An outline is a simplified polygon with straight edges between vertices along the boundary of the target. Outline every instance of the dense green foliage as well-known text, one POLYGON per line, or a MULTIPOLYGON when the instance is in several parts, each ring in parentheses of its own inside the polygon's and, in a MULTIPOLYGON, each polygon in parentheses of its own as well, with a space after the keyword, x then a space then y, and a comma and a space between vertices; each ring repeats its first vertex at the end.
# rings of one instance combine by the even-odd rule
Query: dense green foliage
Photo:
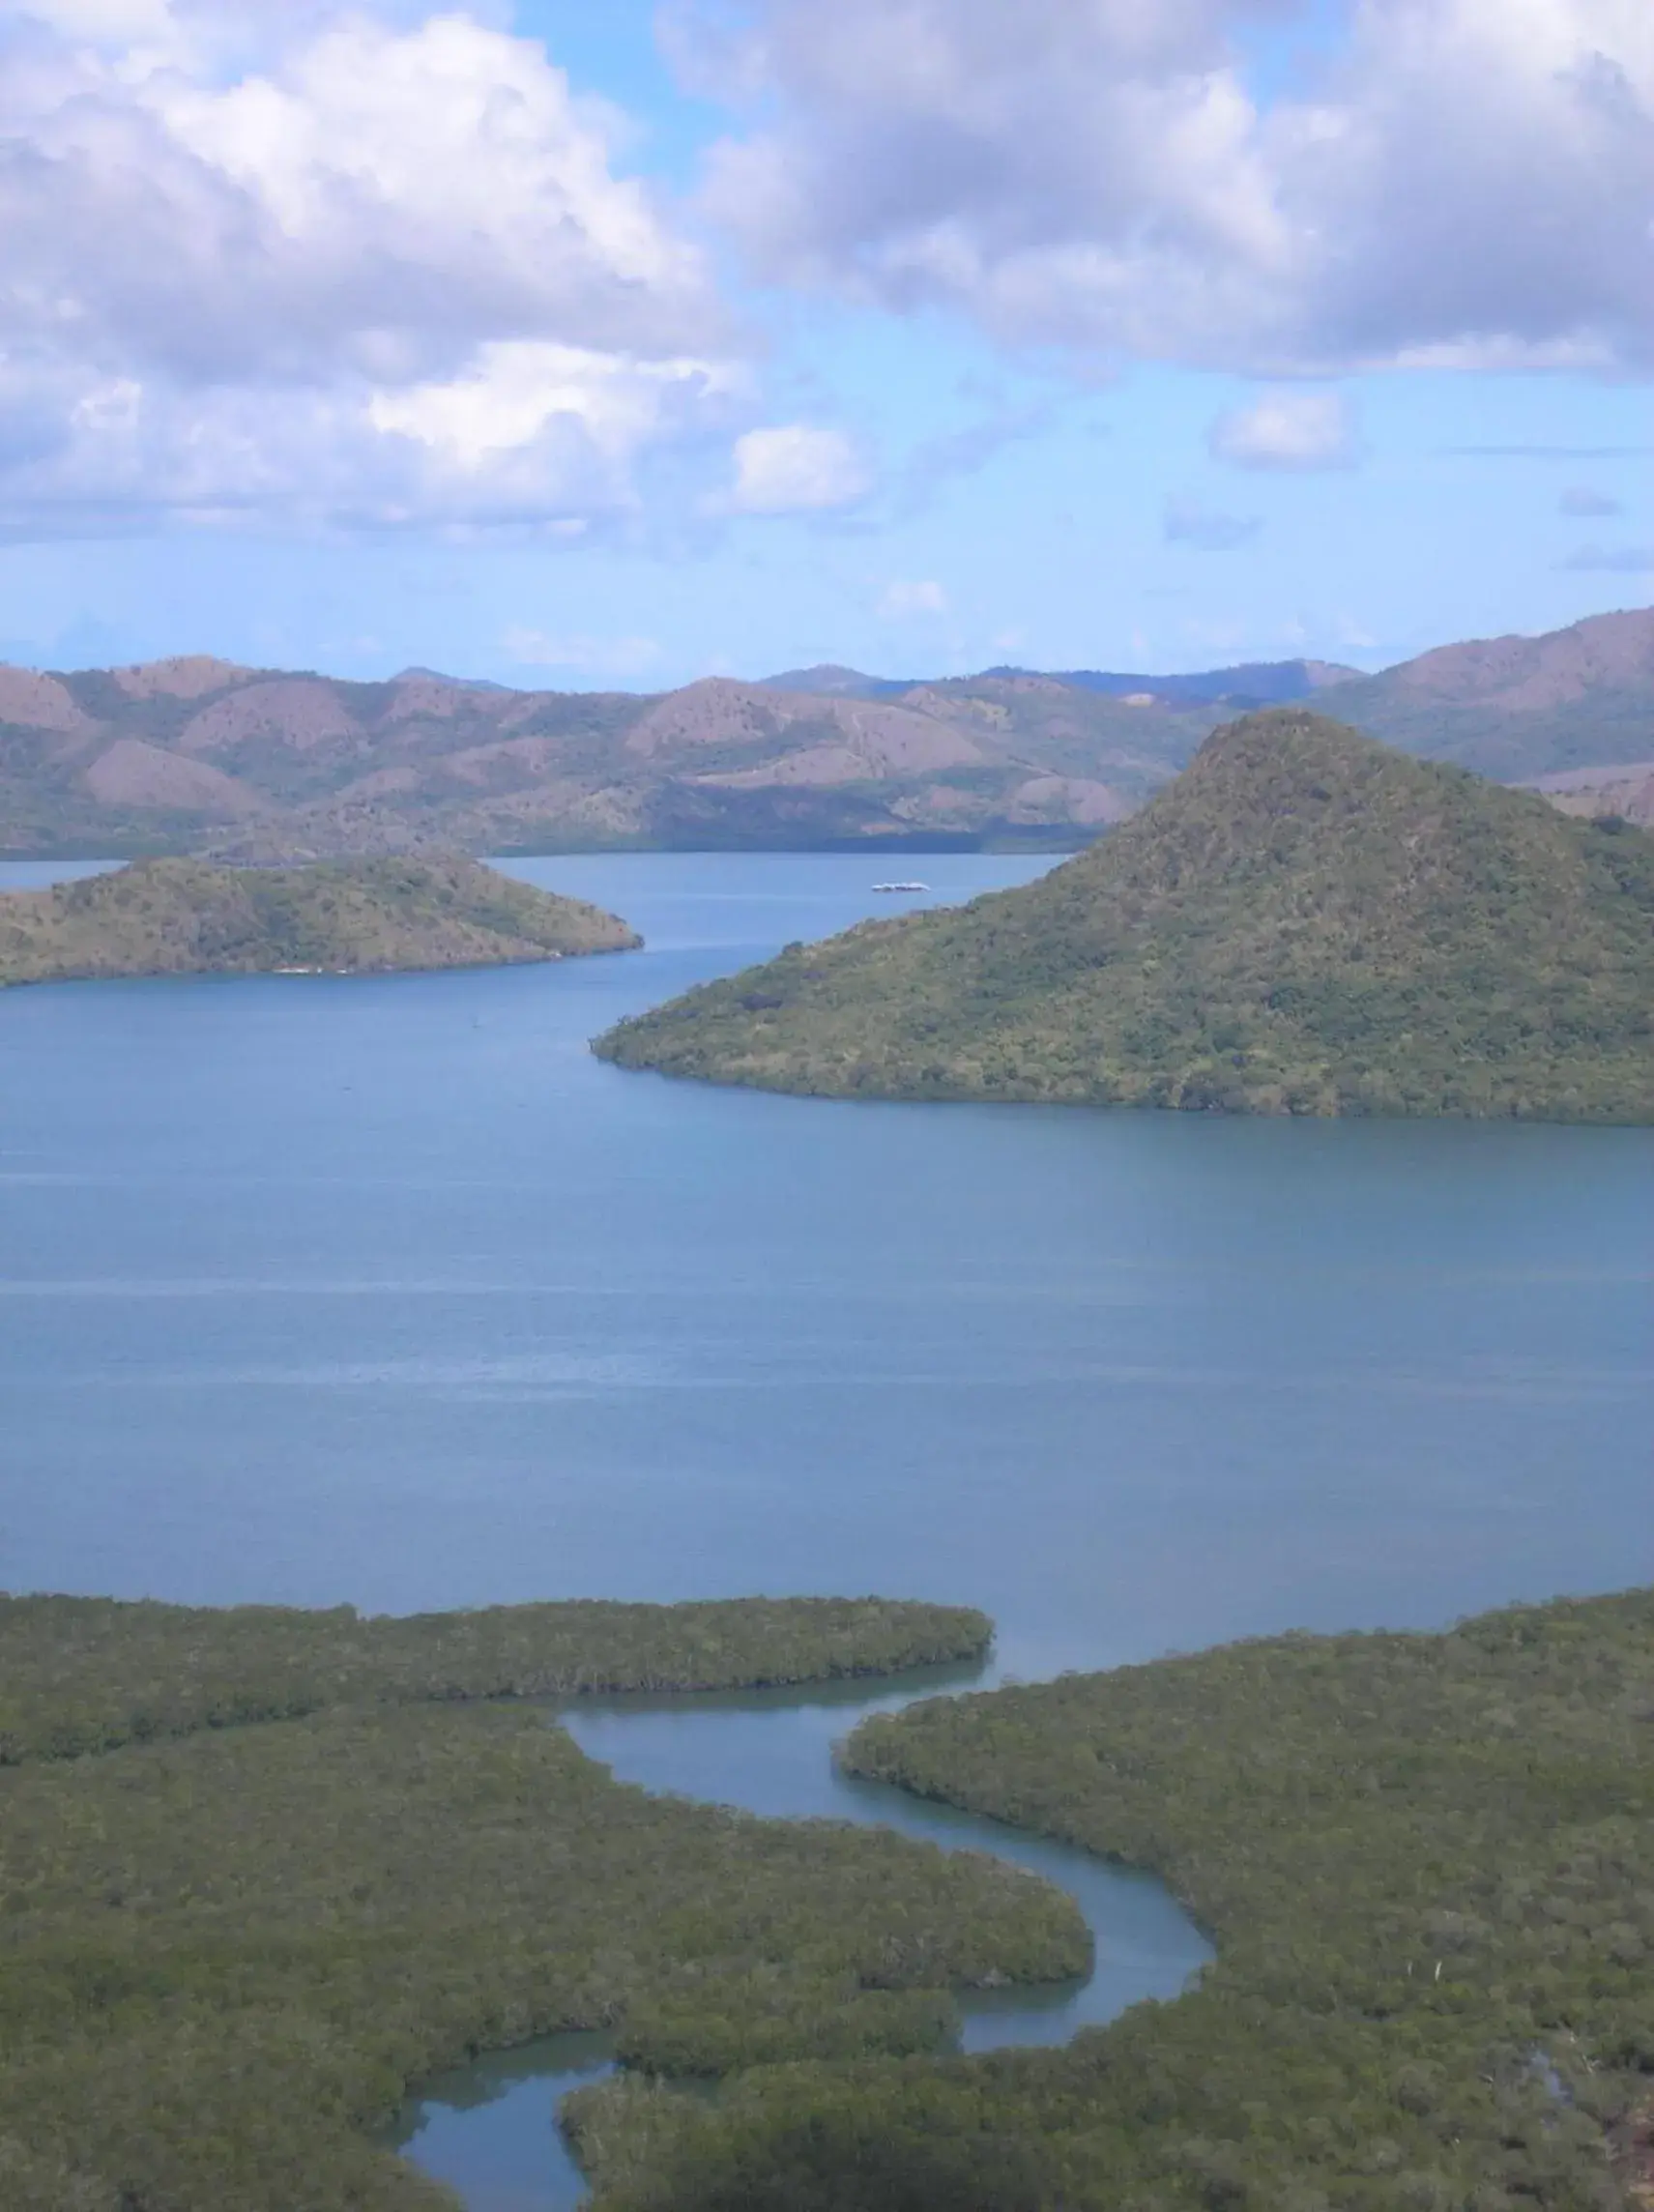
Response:
POLYGON ((951 910, 872 924, 703 988, 607 1033, 595 1049, 628 1067, 828 1095, 1097 1102, 1246 1112, 1453 1114, 1634 1121, 1654 1120, 1654 838, 1563 819, 1541 800, 1402 756, 1310 713, 1289 708, 1244 717, 1211 738, 1191 769, 1134 820, 1038 883, 951 910))
POLYGON ((73 1756, 131 1741, 313 1712, 342 1703, 553 1696, 611 1691, 708 1690, 828 1680, 980 1657, 992 1639, 992 1623, 976 1610, 872 1599, 734 1600, 666 1606, 577 1600, 422 1615, 363 1617, 348 1607, 322 1613, 269 1607, 212 1610, 61 1596, 0 1597, 0 1767, 29 1758, 73 1756))
POLYGON ((752 2072, 711 2108, 628 2083, 583 2094, 576 2115, 603 2212, 1610 2212, 1654 2179, 1654 1592, 1489 1615, 1444 1636, 1286 1637, 1116 1673, 927 1703, 862 1724, 847 1749, 851 1769, 1159 1871, 1219 1939, 1219 1958, 1197 1991, 1169 2006, 1143 2006, 1063 2050, 884 2066, 796 2066, 752 2072))
POLYGON ((640 942, 624 922, 593 906, 541 891, 471 860, 394 859, 343 861, 276 869, 228 868, 177 859, 140 861, 118 871, 32 891, 0 895, 0 984, 89 977, 305 970, 364 972, 513 963, 633 947, 640 942))
POLYGON ((205 1614, 50 1600, 8 1607, 4 1674, 20 1735, 46 1750, 63 1710, 52 1659, 61 1653, 69 1707, 115 1711, 124 1648, 134 1693, 125 1717, 197 1732, 79 1758, 35 1759, 0 1774, 0 2203, 10 2212, 386 2212, 451 2201, 370 2139, 417 2078, 478 2052, 562 2028, 613 2026, 626 2054, 654 2070, 702 2072, 785 2057, 932 2050, 950 2027, 952 1985, 1074 1972, 1089 1955, 1084 1921, 1063 1894, 999 1862, 827 1822, 778 1823, 621 1787, 540 1712, 496 1705, 342 1703, 305 1717, 223 1726, 312 1699, 446 1699, 482 1685, 786 1679, 815 1652, 829 1673, 908 1661, 977 1634, 980 1616, 870 1606, 542 1607, 408 1623, 315 1617, 282 1614, 205 1614))

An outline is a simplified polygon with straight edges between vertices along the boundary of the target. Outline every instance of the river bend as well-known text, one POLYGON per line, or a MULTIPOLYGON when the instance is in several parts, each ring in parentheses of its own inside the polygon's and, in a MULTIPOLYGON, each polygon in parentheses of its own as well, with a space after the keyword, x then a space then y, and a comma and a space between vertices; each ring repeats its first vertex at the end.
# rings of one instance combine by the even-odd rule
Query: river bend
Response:
MULTIPOLYGON (((984 1849, 1047 1877, 1076 1898, 1096 1946, 1092 1971, 1084 1981, 965 1994, 962 2046, 966 2052, 1063 2043, 1078 2029, 1106 2023, 1136 2001, 1174 1997, 1211 1955, 1210 1946, 1170 1894, 1152 1877, 1108 1865, 1085 1852, 839 1772, 831 1747, 861 1719, 949 1685, 941 1672, 887 1684, 871 1698, 865 1682, 799 1691, 585 1701, 560 1715, 583 1749, 627 1782, 778 1818, 828 1818, 888 1827, 946 1848, 984 1849)), ((610 2070, 610 2044, 602 2034, 569 2034, 489 2055, 427 2083, 404 2113, 394 2140, 416 2166, 457 2190, 469 2212, 572 2212, 584 2195, 585 2181, 555 2125, 562 2096, 610 2070)))

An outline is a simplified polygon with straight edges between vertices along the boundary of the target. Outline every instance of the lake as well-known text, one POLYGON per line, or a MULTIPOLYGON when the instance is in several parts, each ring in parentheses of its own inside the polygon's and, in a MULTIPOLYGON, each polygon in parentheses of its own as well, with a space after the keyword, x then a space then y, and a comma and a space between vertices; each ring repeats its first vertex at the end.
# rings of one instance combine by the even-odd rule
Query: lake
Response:
MULTIPOLYGON (((546 1597, 878 1591, 980 1604, 1000 1621, 999 1672, 1037 1677, 1282 1628, 1436 1624, 1492 1603, 1653 1580, 1654 1131, 1416 1122, 1317 1123, 1023 1107, 854 1105, 675 1085, 595 1062, 586 1040, 613 1020, 701 979, 905 903, 874 895, 872 856, 619 856, 513 863, 515 873, 620 911, 649 939, 644 953, 525 969, 375 979, 302 977, 82 985, 0 993, 0 1586, 220 1602, 254 1599, 397 1611, 546 1597)), ((781 1714, 581 1716, 580 1739, 632 1778, 797 1812, 834 1792, 827 1747, 856 1712, 798 1701, 781 1714)), ((947 899, 1029 879, 1045 861, 931 855, 914 866, 947 899)))

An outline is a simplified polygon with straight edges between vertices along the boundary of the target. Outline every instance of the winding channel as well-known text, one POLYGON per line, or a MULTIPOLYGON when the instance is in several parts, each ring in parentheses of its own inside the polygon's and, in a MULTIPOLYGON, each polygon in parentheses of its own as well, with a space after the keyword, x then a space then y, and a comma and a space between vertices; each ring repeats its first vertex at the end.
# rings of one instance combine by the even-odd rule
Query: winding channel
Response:
MULTIPOLYGON (((583 1749, 624 1781, 776 1818, 827 1818, 886 1827, 949 1849, 983 1849, 1044 1876, 1073 1895, 1091 1929, 1096 1955, 1089 1976, 1070 1983, 963 1994, 965 2052, 1064 2043, 1081 2027, 1102 2024, 1137 2001, 1174 1997, 1213 1955, 1205 1938, 1159 1881, 1001 1824, 845 1776, 833 1762, 832 1746, 865 1716, 982 1679, 975 1671, 937 1671, 884 1682, 873 1695, 865 1682, 780 1692, 584 1701, 557 1715, 583 1749)), ((418 2168, 457 2191, 469 2212, 574 2212, 588 2186, 555 2122, 564 2094, 611 2070, 610 2039, 589 2033, 558 2035, 479 2060, 428 2081, 405 2110, 392 2141, 418 2168)))

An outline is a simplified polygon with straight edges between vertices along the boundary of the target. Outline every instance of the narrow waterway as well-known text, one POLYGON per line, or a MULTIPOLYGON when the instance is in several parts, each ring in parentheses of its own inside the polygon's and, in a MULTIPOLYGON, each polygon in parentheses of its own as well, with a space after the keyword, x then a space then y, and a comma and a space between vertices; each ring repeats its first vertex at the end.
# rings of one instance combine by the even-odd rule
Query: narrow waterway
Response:
MULTIPOLYGON (((1211 1954, 1204 1937, 1160 1883, 1071 1849, 840 1773, 832 1746, 863 1717, 958 1685, 959 1676, 934 1673, 888 1683, 873 1698, 864 1682, 819 1690, 585 1702, 559 1716, 582 1747, 623 1779, 655 1790, 741 1807, 767 1817, 835 1819, 887 1826, 944 1848, 988 1850, 1050 1878, 1075 1897, 1092 1932, 1096 1957, 1090 1976, 1073 1983, 967 1994, 962 2046, 968 2052, 1065 2042, 1078 2028, 1106 2022, 1138 2000, 1175 1996, 1211 1954)), ((608 2039, 583 2034, 560 2036, 482 2059, 429 2082, 405 2114, 395 2140, 416 2165, 457 2190, 470 2212, 571 2212, 586 2187, 556 2125, 556 2110, 565 2093, 610 2069, 608 2039)))

